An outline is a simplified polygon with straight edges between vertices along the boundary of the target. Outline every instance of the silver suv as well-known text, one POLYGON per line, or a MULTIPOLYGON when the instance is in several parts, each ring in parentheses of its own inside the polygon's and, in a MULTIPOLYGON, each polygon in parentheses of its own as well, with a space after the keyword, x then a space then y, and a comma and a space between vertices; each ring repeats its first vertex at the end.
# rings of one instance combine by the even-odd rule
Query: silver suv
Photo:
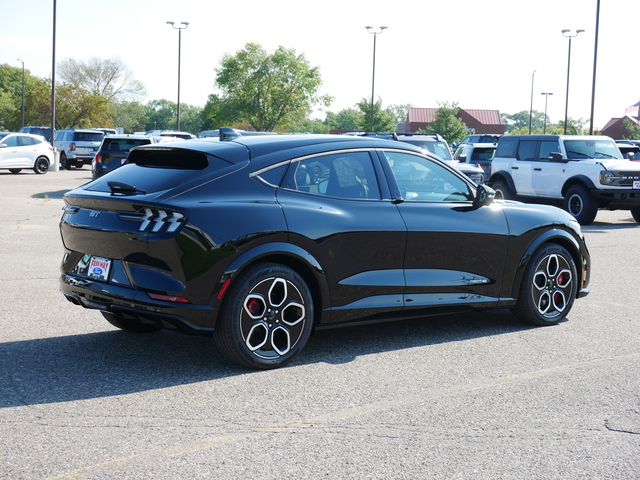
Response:
POLYGON ((600 136, 541 135, 507 135, 500 138, 491 168, 492 173, 489 182, 496 192, 496 198, 511 199, 562 205, 580 224, 587 225, 593 222, 599 208, 614 210, 618 209, 629 210, 636 221, 640 223, 640 163, 625 160, 612 138, 600 136))
POLYGON ((90 165, 105 135, 102 131, 91 129, 64 129, 55 132, 54 146, 60 153, 60 165, 62 169, 72 167, 81 168, 86 164, 90 165))

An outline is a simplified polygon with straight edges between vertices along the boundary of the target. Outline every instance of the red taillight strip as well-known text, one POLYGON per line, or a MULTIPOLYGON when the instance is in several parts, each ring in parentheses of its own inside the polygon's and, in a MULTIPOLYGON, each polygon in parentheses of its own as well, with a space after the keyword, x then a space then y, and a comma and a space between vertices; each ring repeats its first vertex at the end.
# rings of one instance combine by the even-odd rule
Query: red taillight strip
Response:
POLYGON ((187 299, 183 297, 181 297, 166 295, 151 293, 147 292, 147 295, 151 298, 155 300, 170 302, 175 303, 181 303, 190 304, 191 302, 187 299))

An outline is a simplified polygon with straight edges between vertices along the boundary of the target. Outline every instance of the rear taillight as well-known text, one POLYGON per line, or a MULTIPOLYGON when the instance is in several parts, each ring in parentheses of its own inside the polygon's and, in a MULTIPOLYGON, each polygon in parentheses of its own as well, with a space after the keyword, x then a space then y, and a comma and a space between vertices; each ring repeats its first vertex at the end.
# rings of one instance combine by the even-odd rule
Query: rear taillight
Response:
POLYGON ((71 143, 69 146, 69 150, 71 151, 75 151, 76 150, 76 146, 75 143, 71 143))
POLYGON ((94 160, 93 160, 95 164, 101 164, 102 162, 102 154, 99 153, 95 155, 94 160))

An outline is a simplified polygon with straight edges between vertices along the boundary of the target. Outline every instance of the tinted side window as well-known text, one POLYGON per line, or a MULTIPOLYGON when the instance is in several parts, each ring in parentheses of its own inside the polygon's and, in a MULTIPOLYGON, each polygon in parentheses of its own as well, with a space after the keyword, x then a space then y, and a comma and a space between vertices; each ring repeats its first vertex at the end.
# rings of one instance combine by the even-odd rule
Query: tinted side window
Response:
POLYGON ((281 187, 307 193, 350 199, 380 199, 380 193, 375 172, 370 155, 366 152, 352 152, 315 157, 296 162, 292 162, 284 181, 281 187))
POLYGON ((21 143, 22 146, 26 146, 33 145, 37 143, 32 137, 20 137, 21 143))
POLYGON ((390 168, 393 173, 403 198, 408 201, 435 202, 454 202, 467 201, 472 198, 472 191, 466 182, 445 167, 434 161, 414 155, 395 152, 385 152, 385 156, 390 168))
POLYGON ((558 141, 541 141, 539 150, 538 159, 542 161, 546 161, 550 160, 551 153, 561 153, 560 147, 558 141))
POLYGON ((502 157, 511 158, 516 156, 516 151, 518 138, 502 137, 499 142, 497 148, 496 153, 496 157, 502 157))
POLYGON ((522 140, 519 144, 517 158, 518 160, 527 161, 535 160, 536 159, 535 155, 536 147, 537 142, 533 140, 522 140))
POLYGON ((5 139, 3 143, 7 145, 7 147, 14 147, 18 146, 18 138, 17 136, 13 136, 6 139, 5 139))

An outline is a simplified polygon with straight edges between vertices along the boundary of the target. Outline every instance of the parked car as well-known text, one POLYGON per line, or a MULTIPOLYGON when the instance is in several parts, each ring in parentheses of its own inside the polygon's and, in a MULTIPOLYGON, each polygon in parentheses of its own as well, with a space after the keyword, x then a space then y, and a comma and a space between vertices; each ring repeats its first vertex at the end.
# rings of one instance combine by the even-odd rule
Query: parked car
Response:
POLYGON ((490 183, 495 190, 497 198, 512 199, 559 205, 573 215, 580 224, 587 225, 593 222, 599 209, 619 210, 629 210, 636 221, 640 223, 640 164, 624 159, 612 138, 604 136, 540 135, 508 135, 500 138, 492 165, 490 183))
POLYGON ((9 169, 12 173, 17 174, 26 168, 32 169, 37 174, 43 174, 47 172, 49 167, 54 161, 54 150, 50 143, 49 144, 43 136, 22 133, 0 132, 0 169, 9 169))
POLYGON ((55 147, 60 151, 60 165, 62 169, 74 167, 81 168, 86 164, 90 165, 104 137, 104 132, 91 129, 63 129, 55 132, 55 147))
POLYGON ((497 307, 510 307, 520 320, 537 325, 555 325, 566 317, 576 299, 588 294, 590 258, 579 226, 568 213, 551 206, 493 202, 492 189, 475 183, 436 157, 406 143, 371 138, 334 135, 243 136, 217 142, 205 139, 134 148, 124 166, 65 194, 60 230, 64 247, 60 284, 63 293, 71 303, 100 311, 109 323, 124 330, 147 332, 162 329, 213 336, 221 352, 234 362, 253 368, 266 369, 282 366, 298 355, 314 329, 497 307), (327 173, 314 182, 308 172, 313 163, 322 163, 327 173))
POLYGON ((103 132, 105 135, 116 134, 118 133, 116 129, 112 128, 92 128, 92 130, 97 130, 103 132))
POLYGON ((18 133, 26 133, 35 135, 39 135, 43 137, 51 144, 51 127, 43 126, 27 126, 21 127, 18 131, 18 133))
MULTIPOLYGON (((239 129, 232 129, 238 134, 244 136, 267 135, 277 135, 277 132, 265 131, 250 131, 239 129)), ((220 132, 219 128, 214 130, 209 130, 203 131, 199 133, 198 138, 219 138, 220 132)))
POLYGON ((635 161, 640 161, 640 142, 630 141, 616 140, 616 144, 621 153, 624 158, 635 161))
POLYGON ((496 144, 484 143, 473 144, 469 143, 464 143, 459 146, 453 156, 453 159, 462 163, 470 163, 478 165, 482 168, 485 178, 490 178, 491 172, 491 163, 495 154, 496 148, 496 144))
POLYGON ((155 142, 154 138, 149 136, 143 135, 118 134, 114 135, 109 135, 105 136, 92 162, 92 177, 95 179, 114 169, 119 167, 126 161, 131 149, 143 145, 147 145, 155 142))
POLYGON ((147 135, 154 137, 156 141, 161 141, 168 138, 169 141, 177 139, 188 140, 197 138, 196 136, 188 132, 184 132, 169 130, 156 130, 147 132, 147 135))

